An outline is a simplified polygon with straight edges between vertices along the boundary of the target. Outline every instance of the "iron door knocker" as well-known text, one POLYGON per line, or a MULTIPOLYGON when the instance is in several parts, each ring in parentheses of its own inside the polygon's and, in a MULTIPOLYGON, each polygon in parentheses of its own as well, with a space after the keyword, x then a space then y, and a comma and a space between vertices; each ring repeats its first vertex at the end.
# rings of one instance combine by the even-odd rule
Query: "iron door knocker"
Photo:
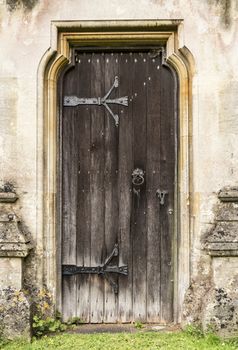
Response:
POLYGON ((145 179, 144 177, 145 173, 142 169, 138 168, 137 168, 133 170, 132 175, 133 192, 137 197, 137 207, 139 207, 140 193, 140 186, 144 185, 145 179))

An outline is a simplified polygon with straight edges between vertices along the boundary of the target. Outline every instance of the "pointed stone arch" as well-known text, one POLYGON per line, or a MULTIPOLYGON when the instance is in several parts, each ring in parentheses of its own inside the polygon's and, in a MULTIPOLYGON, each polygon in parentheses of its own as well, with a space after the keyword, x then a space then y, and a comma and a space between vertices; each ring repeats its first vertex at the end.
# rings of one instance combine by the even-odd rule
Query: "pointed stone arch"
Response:
POLYGON ((57 162, 58 153, 57 148, 57 117, 58 113, 57 106, 57 83, 60 73, 71 60, 71 48, 78 46, 85 46, 94 44, 101 45, 150 45, 162 44, 166 45, 166 63, 172 67, 177 73, 179 85, 178 94, 179 109, 178 170, 177 197, 176 201, 178 216, 174 226, 176 247, 175 251, 174 298, 174 321, 180 321, 184 294, 189 285, 190 277, 190 231, 193 206, 192 151, 192 79, 195 67, 193 57, 189 50, 182 43, 183 31, 183 20, 152 20, 150 21, 86 21, 52 22, 51 33, 51 46, 42 57, 38 70, 38 104, 37 109, 38 113, 37 124, 38 128, 37 151, 37 184, 38 188, 37 209, 37 254, 44 256, 38 265, 37 278, 39 286, 46 285, 51 292, 57 309, 61 311, 61 273, 60 250, 60 233, 58 229, 61 217, 57 217, 57 208, 61 205, 57 201, 57 162))

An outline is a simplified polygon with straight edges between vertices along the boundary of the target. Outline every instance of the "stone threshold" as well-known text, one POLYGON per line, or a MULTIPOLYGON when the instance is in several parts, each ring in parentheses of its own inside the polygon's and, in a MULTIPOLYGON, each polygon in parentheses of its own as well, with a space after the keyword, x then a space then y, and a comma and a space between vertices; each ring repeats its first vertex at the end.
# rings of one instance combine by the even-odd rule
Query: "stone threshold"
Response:
POLYGON ((127 333, 150 332, 177 332, 182 330, 179 324, 161 324, 155 323, 151 324, 145 324, 134 322, 136 323, 120 324, 82 324, 77 326, 73 329, 67 331, 67 333, 74 334, 76 333, 81 334, 106 333, 127 333))

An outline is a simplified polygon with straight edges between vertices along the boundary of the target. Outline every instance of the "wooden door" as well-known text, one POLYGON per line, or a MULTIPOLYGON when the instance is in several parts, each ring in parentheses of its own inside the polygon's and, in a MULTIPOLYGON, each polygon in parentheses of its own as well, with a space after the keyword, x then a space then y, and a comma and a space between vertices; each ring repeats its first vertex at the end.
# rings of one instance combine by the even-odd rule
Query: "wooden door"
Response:
POLYGON ((134 321, 167 323, 173 321, 173 229, 176 156, 176 92, 174 75, 168 67, 162 63, 162 54, 157 51, 144 50, 138 51, 88 51, 76 51, 75 64, 68 69, 62 78, 61 115, 62 165, 61 190, 62 212, 62 297, 64 319, 76 316, 85 322, 96 323, 130 322, 134 321))

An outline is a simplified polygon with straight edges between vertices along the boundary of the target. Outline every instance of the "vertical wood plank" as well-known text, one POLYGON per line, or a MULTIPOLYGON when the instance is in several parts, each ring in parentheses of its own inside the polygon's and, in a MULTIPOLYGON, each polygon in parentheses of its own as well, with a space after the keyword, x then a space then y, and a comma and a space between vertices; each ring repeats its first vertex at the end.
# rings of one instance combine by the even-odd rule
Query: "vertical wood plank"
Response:
POLYGON ((124 53, 119 56, 119 79, 120 83, 119 88, 119 96, 128 96, 129 100, 129 106, 119 108, 119 118, 120 116, 119 128, 119 194, 119 265, 128 265, 128 276, 119 276, 119 299, 118 320, 121 322, 130 322, 133 320, 132 293, 133 290, 132 285, 133 267, 132 262, 132 246, 131 227, 132 203, 131 180, 131 176, 133 168, 133 132, 132 113, 133 109, 132 94, 132 85, 133 83, 131 75, 133 64, 132 62, 133 58, 129 53, 124 53))
MULTIPOLYGON (((89 106, 76 106, 77 116, 77 145, 79 154, 78 169, 78 185, 77 194, 78 198, 77 213, 77 246, 75 247, 77 250, 77 266, 90 266, 91 260, 91 239, 90 241, 91 229, 90 223, 91 215, 90 188, 90 169, 91 165, 90 150, 90 141, 91 127, 89 106)), ((90 76, 91 74, 91 62, 87 62, 91 58, 91 54, 82 53, 78 54, 75 72, 75 77, 77 81, 77 97, 91 97, 91 92, 90 76)), ((77 275, 77 315, 83 322, 90 322, 90 275, 82 274, 77 275)))
MULTIPOLYGON (((104 176, 104 168, 105 164, 104 159, 104 116, 105 112, 103 106, 93 106, 90 108, 91 114, 91 168, 90 173, 91 195, 91 266, 97 266, 103 262, 105 258, 104 236, 105 220, 104 176)), ((102 276, 92 275, 91 278, 91 323, 99 323, 103 322, 104 310, 104 280, 102 276)), ((91 62, 91 95, 97 97, 104 96, 105 91, 104 80, 104 60, 98 57, 97 54, 92 53, 91 62)))
MULTIPOLYGON (((75 132, 76 112, 74 108, 64 108, 62 116, 63 147, 62 164, 62 203, 62 225, 63 229, 62 240, 62 264, 76 264, 76 233, 77 191, 76 191, 78 183, 77 172, 78 154, 77 149, 75 146, 77 136, 75 132)), ((76 295, 77 291, 76 284, 76 276, 64 276, 62 284, 63 292, 63 309, 64 321, 76 315, 76 295)), ((67 94, 74 94, 76 88, 74 78, 74 69, 70 69, 66 74, 64 81, 64 91, 67 91, 67 94)))
MULTIPOLYGON (((139 203, 137 196, 133 192, 133 220, 132 224, 133 244, 133 307, 134 319, 142 322, 146 322, 146 290, 147 270, 147 266, 146 262, 147 258, 147 243, 146 220, 146 181, 140 188, 140 196, 139 203)), ((133 118, 134 140, 134 168, 139 168, 145 171, 146 167, 146 157, 147 153, 146 148, 146 130, 147 126, 146 121, 146 90, 147 72, 146 55, 139 53, 134 53, 133 68, 133 83, 134 87, 133 106, 133 118)))
POLYGON ((175 170, 175 152, 174 107, 174 94, 175 92, 173 75, 172 74, 168 67, 162 66, 161 69, 162 80, 161 99, 161 131, 160 146, 161 160, 160 164, 161 168, 161 175, 160 180, 161 184, 161 188, 167 190, 168 194, 165 200, 165 204, 160 206, 160 214, 161 218, 160 222, 161 236, 161 318, 162 322, 171 322, 173 319, 173 267, 172 247, 173 237, 173 214, 169 214, 169 209, 174 209, 174 192, 175 170))
MULTIPOLYGON (((105 194, 105 247, 107 256, 111 253, 114 247, 115 243, 118 243, 118 127, 116 127, 114 119, 107 110, 105 114, 105 176, 104 180, 105 194)), ((113 291, 111 286, 107 280, 105 280, 105 289, 104 322, 107 323, 112 323, 117 321, 118 301, 118 296, 113 291)), ((105 56, 105 93, 110 89, 114 82, 115 77, 118 75, 118 53, 106 53, 105 56)), ((114 89, 109 98, 114 98, 118 97, 118 89, 114 89)), ((118 105, 110 105, 114 114, 118 114, 118 105)), ((115 273, 112 277, 117 283, 118 277, 115 273)), ((118 259, 115 257, 112 262, 115 265, 118 259)))
POLYGON ((161 98, 160 94, 161 84, 161 69, 160 71, 161 62, 157 60, 159 59, 151 58, 149 54, 147 56, 148 66, 147 89, 147 165, 146 170, 147 192, 147 322, 160 322, 160 303, 161 295, 160 291, 161 285, 160 280, 161 256, 160 252, 161 248, 160 239, 160 228, 159 224, 160 220, 159 213, 160 207, 158 198, 156 198, 156 191, 160 186, 160 156, 159 141, 161 136, 160 133, 163 132, 160 128, 160 112, 161 98))

